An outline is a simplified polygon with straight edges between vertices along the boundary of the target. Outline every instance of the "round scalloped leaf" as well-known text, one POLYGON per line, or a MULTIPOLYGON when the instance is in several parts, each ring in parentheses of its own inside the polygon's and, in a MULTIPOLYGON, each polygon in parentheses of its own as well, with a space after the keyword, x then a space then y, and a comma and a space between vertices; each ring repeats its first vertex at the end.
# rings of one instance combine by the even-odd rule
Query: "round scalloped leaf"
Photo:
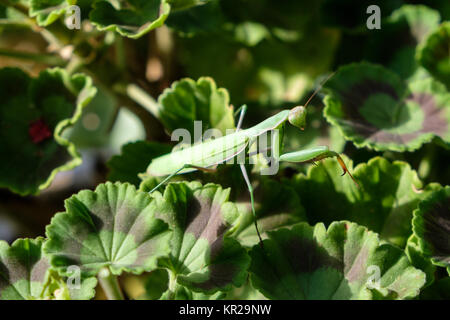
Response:
POLYGON ((76 4, 76 0, 30 0, 30 6, 29 15, 36 18, 37 23, 41 26, 47 26, 49 25, 65 14, 67 9, 71 6, 76 4))
MULTIPOLYGON (((306 221, 305 211, 302 205, 298 195, 293 188, 280 183, 274 180, 261 178, 259 184, 254 190, 256 215, 259 230, 263 238, 265 238, 265 232, 275 230, 282 227, 290 226, 302 221, 306 221)), ((239 222, 232 231, 232 235, 245 247, 251 247, 259 242, 254 223, 254 219, 251 207, 250 200, 243 202, 237 202, 236 204, 241 215, 239 222)))
POLYGON ((44 291, 44 287, 48 277, 48 272, 49 265, 47 260, 42 254, 41 247, 44 239, 39 238, 35 239, 17 239, 10 247, 5 241, 0 241, 0 300, 22 300, 41 299, 44 291))
POLYGON ((435 281, 435 277, 436 267, 429 258, 424 255, 420 247, 418 239, 413 233, 408 240, 405 248, 405 252, 407 255, 411 263, 414 267, 419 269, 423 271, 426 275, 426 286, 430 285, 435 281))
POLYGON ((433 264, 447 268, 450 275, 450 186, 447 186, 434 192, 421 202, 419 203, 418 208, 414 211, 413 228, 415 236, 419 239, 420 247, 425 256, 431 258, 433 264))
POLYGON ((68 289, 64 279, 53 275, 50 271, 50 265, 47 258, 43 255, 42 248, 45 240, 41 238, 35 239, 18 239, 10 247, 5 241, 0 241, 0 300, 24 300, 47 299, 83 300, 92 298, 95 294, 95 287, 97 282, 95 278, 81 279, 79 287, 74 286, 68 289))
POLYGON ((154 29, 162 26, 169 14, 171 7, 166 0, 119 0, 120 9, 115 7, 108 1, 99 1, 93 4, 93 8, 90 14, 90 19, 94 25, 96 25, 98 29, 103 31, 108 30, 117 32, 121 35, 135 39, 140 37, 154 29))
POLYGON ((425 41, 421 44, 417 54, 419 62, 435 77, 442 82, 450 89, 450 22, 447 21, 442 23, 439 28, 429 35, 425 41))
POLYGON ((128 182, 133 184, 137 187, 140 185, 141 181, 137 174, 144 172, 152 159, 158 157, 171 151, 171 146, 159 143, 146 141, 138 141, 136 142, 130 143, 122 147, 122 153, 113 157, 108 161, 107 165, 110 170, 108 176, 108 180, 113 181, 128 182))
POLYGON ((421 199, 439 186, 435 184, 430 184, 424 188, 416 173, 407 162, 396 161, 392 163, 381 157, 376 157, 365 163, 358 165, 354 170, 351 160, 344 156, 343 159, 359 184, 359 188, 347 177, 341 177, 342 170, 337 161, 333 159, 326 159, 317 166, 311 166, 308 170, 307 175, 299 174, 290 182, 302 201, 308 221, 312 224, 322 222, 327 225, 337 220, 348 220, 362 225, 379 234, 381 238, 397 245, 404 247, 408 238, 412 232, 410 223, 413 211, 421 199))
POLYGON ((85 107, 96 93, 96 89, 92 85, 91 79, 81 74, 71 76, 61 69, 48 69, 41 72, 37 78, 33 79, 19 69, 13 68, 2 68, 0 74, 0 133, 0 187, 6 187, 13 191, 22 195, 35 194, 49 185, 57 172, 71 169, 82 162, 72 143, 61 137, 63 130, 77 121, 85 107))
POLYGON ((268 233, 269 239, 263 240, 264 250, 258 244, 253 247, 250 253, 252 264, 250 268, 252 284, 270 299, 335 299, 339 300, 354 299, 402 299, 416 297, 425 282, 425 274, 411 266, 406 256, 402 250, 389 244, 381 244, 376 234, 354 223, 344 222, 333 222, 327 230, 324 225, 320 223, 312 227, 303 222, 289 229, 282 229, 268 233))
POLYGON ((176 81, 158 97, 158 101, 160 106, 159 117, 167 130, 171 132, 179 128, 183 128, 188 130, 194 140, 196 140, 194 128, 194 121, 201 121, 202 129, 203 134, 206 130, 214 128, 220 130, 223 135, 227 134, 227 129, 235 129, 233 109, 229 102, 230 98, 227 90, 223 88, 217 88, 216 84, 212 78, 206 77, 201 77, 197 81, 187 78, 176 81))
POLYGON ((239 213, 235 205, 228 201, 230 189, 222 189, 219 185, 211 184, 201 185, 198 181, 189 183, 172 183, 167 186, 162 196, 158 191, 154 193, 156 209, 158 216, 168 222, 174 231, 174 236, 171 243, 172 251, 170 257, 161 264, 169 270, 173 284, 169 286, 169 296, 177 296, 177 291, 185 287, 196 292, 201 292, 211 294, 217 291, 225 291, 231 289, 232 285, 241 286, 245 281, 250 260, 244 248, 235 240, 227 236, 227 231, 238 221, 239 213))
POLYGON ((324 100, 325 106, 324 115, 331 124, 338 127, 346 139, 352 141, 356 147, 366 147, 380 151, 386 150, 399 151, 411 151, 419 148, 424 143, 429 142, 435 138, 442 139, 445 145, 450 145, 450 94, 443 85, 431 79, 419 80, 409 83, 408 88, 396 74, 380 66, 366 63, 358 63, 341 67, 336 74, 324 86, 329 92, 324 100))
POLYGON ((82 276, 95 276, 102 267, 108 267, 114 275, 119 275, 123 271, 137 274, 155 269, 159 258, 170 253, 169 242, 171 234, 166 223, 156 217, 151 205, 152 199, 147 193, 139 192, 130 184, 113 183, 108 182, 97 187, 95 191, 87 190, 82 191, 65 201, 66 212, 55 214, 45 232, 49 239, 45 245, 44 250, 50 257, 51 266, 63 275, 67 275, 67 268, 73 265, 80 267, 82 276))

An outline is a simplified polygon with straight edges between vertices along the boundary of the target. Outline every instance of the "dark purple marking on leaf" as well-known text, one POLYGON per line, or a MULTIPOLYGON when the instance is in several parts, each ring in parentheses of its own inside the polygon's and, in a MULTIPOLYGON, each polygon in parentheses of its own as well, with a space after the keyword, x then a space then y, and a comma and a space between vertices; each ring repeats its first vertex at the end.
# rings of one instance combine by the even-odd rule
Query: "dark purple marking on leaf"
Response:
POLYGON ((359 108, 363 106, 365 102, 371 95, 380 93, 391 96, 394 100, 398 100, 399 98, 396 91, 388 84, 368 79, 365 80, 352 86, 348 91, 344 91, 339 93, 342 99, 342 107, 348 119, 352 122, 351 125, 354 126, 354 130, 360 134, 367 137, 376 135, 380 129, 374 126, 365 119, 359 111, 359 108))
POLYGON ((362 247, 358 253, 354 261, 350 261, 349 263, 345 263, 346 267, 348 266, 350 267, 349 269, 344 271, 346 275, 347 280, 350 282, 354 282, 362 280, 366 276, 367 264, 369 253, 368 249, 366 247, 362 247))
MULTIPOLYGON (((36 255, 31 251, 27 256, 21 257, 21 259, 13 258, 15 259, 5 259, 4 261, 0 261, 0 297, 3 290, 21 280, 24 280, 36 282, 44 282, 48 268, 49 269, 50 265, 47 259, 41 256, 40 253, 36 255)), ((29 244, 32 246, 29 250, 42 250, 34 244, 29 244)))
POLYGON ((413 101, 417 103, 422 109, 424 113, 424 120, 422 129, 418 132, 425 133, 429 132, 438 135, 442 135, 446 133, 448 129, 448 124, 443 113, 445 112, 444 108, 438 108, 435 100, 433 96, 429 94, 425 93, 412 93, 407 99, 407 101, 413 101))
POLYGON ((239 271, 236 265, 229 263, 223 263, 219 264, 213 264, 208 267, 210 271, 208 280, 202 283, 196 283, 195 286, 201 289, 206 290, 210 290, 216 288, 221 288, 231 283, 233 279, 239 271))
POLYGON ((446 263, 450 263, 450 198, 447 198, 445 201, 435 203, 423 216, 425 233, 424 231, 424 236, 425 240, 432 245, 433 257, 436 259, 446 263))
POLYGON ((194 196, 189 202, 187 207, 186 228, 185 232, 194 234, 196 239, 202 238, 207 239, 213 250, 215 241, 220 241, 227 228, 227 227, 222 219, 221 210, 221 205, 213 204, 213 199, 203 198, 194 196))
POLYGON ((288 240, 290 241, 282 243, 282 248, 283 254, 288 260, 293 269, 294 273, 300 274, 301 273, 311 273, 322 267, 328 267, 343 271, 343 266, 342 262, 328 254, 324 248, 323 248, 314 241, 307 239, 300 239, 295 237, 288 240))
POLYGON ((375 126, 366 120, 359 111, 359 109, 371 95, 380 93, 391 96, 394 100, 398 101, 399 97, 393 88, 387 84, 368 79, 355 85, 347 91, 340 93, 342 100, 342 106, 345 113, 350 122, 349 124, 355 132, 373 141, 382 143, 393 142, 399 144, 405 144, 417 138, 420 134, 427 133, 433 133, 437 135, 441 135, 448 131, 448 125, 443 114, 444 109, 437 107, 434 97, 426 93, 411 93, 405 100, 405 102, 410 101, 416 102, 424 112, 424 119, 422 129, 415 132, 403 134, 393 134, 375 126))
POLYGON ((233 260, 245 254, 245 250, 241 248, 235 240, 228 239, 225 241, 217 241, 212 245, 211 250, 210 264, 208 266, 209 272, 208 279, 203 282, 192 284, 197 288, 208 291, 217 288, 222 288, 232 283, 236 276, 242 271, 239 267, 243 267, 241 264, 234 261, 233 260))
POLYGON ((38 119, 38 120, 32 122, 29 126, 29 135, 31 139, 34 144, 37 144, 52 137, 52 133, 46 123, 42 119, 38 119))

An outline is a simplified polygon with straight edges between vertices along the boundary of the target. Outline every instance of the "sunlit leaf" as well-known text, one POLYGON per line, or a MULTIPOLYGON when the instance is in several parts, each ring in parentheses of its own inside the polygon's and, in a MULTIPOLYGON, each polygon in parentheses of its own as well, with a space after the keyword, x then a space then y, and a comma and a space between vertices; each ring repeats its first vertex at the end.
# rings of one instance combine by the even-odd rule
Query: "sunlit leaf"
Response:
POLYGON ((96 25, 99 30, 108 30, 115 31, 124 36, 132 38, 139 38, 150 31, 163 25, 170 12, 171 7, 166 0, 122 0, 118 2, 120 8, 115 7, 110 1, 99 1, 94 4, 90 16, 92 23, 96 25))
POLYGON ((27 239, 20 239, 15 241, 10 248, 5 241, 0 241, 0 299, 7 300, 37 299, 41 298, 44 290, 44 286, 47 280, 48 274, 47 272, 49 267, 48 261, 43 256, 41 250, 43 239, 39 238, 35 240, 27 239))
POLYGON ((430 258, 433 263, 438 266, 446 267, 450 275, 450 186, 446 186, 440 190, 434 192, 421 202, 419 203, 418 208, 414 211, 413 228, 415 236, 419 239, 420 247, 425 256, 430 258))
POLYGON ((48 26, 62 16, 66 14, 67 11, 71 6, 76 4, 76 0, 30 0, 30 8, 29 13, 31 17, 36 17, 37 22, 41 26, 48 26))
POLYGON ((269 239, 264 240, 264 249, 256 244, 251 251, 252 264, 250 269, 252 284, 267 297, 273 299, 360 299, 387 298, 403 299, 418 296, 420 288, 425 284, 425 274, 411 266, 403 251, 389 244, 381 244, 376 234, 354 223, 344 222, 334 222, 326 229, 324 225, 319 223, 314 228, 304 223, 295 226, 290 229, 281 229, 277 231, 269 232, 269 239))
POLYGON ((407 163, 399 161, 390 162, 380 157, 373 158, 367 163, 360 164, 354 170, 351 160, 345 157, 343 158, 359 185, 359 189, 348 176, 341 177, 342 170, 338 163, 335 159, 326 159, 317 166, 311 166, 308 170, 307 175, 299 174, 292 181, 293 187, 300 197, 309 223, 314 224, 322 221, 327 225, 337 220, 348 220, 362 225, 379 234, 381 238, 403 247, 412 232, 411 227, 412 212, 420 201, 430 192, 438 187, 435 183, 424 187, 422 183, 418 178, 417 173, 407 163))
POLYGON ((45 231, 49 239, 46 244, 44 250, 50 257, 51 265, 62 275, 67 274, 67 268, 73 265, 81 267, 82 276, 95 276, 102 267, 108 267, 114 275, 120 275, 123 271, 137 274, 155 269, 159 258, 169 253, 169 242, 171 234, 166 223, 155 217, 156 213, 151 207, 152 198, 146 193, 136 191, 135 187, 129 184, 112 183, 108 182, 97 187, 95 191, 86 190, 82 191, 65 201, 66 211, 55 215, 45 231))
POLYGON ((0 300, 25 300, 48 299, 70 299, 74 300, 87 299, 91 299, 95 293, 94 289, 96 284, 96 279, 91 278, 85 279, 80 279, 79 287, 68 288, 63 278, 54 278, 49 269, 50 265, 48 259, 43 255, 42 248, 44 241, 42 237, 36 239, 18 239, 10 247, 5 241, 0 241, 0 300))
MULTIPOLYGON (((192 138, 195 139, 195 133, 198 131, 201 135, 208 129, 214 128, 219 130, 224 135, 228 129, 235 128, 233 110, 227 90, 223 88, 217 88, 213 78, 203 77, 196 81, 187 78, 173 83, 171 87, 165 90, 159 97, 158 101, 161 106, 159 113, 160 119, 166 128, 170 133, 179 128, 187 129, 190 133, 192 138), (195 131, 195 125, 194 121, 201 121, 200 130, 195 131)), ((195 142, 193 140, 189 143, 195 142)))
POLYGON ((448 125, 450 118, 450 94, 443 85, 431 79, 418 80, 405 85, 397 75, 380 66, 364 63, 342 66, 336 74, 325 85, 329 92, 324 101, 326 106, 324 113, 329 122, 338 127, 347 140, 351 141, 358 147, 368 147, 375 150, 410 151, 417 149, 423 144, 432 141, 435 137, 449 146, 450 140, 450 129, 448 125))
POLYGON ((246 273, 250 260, 244 248, 235 240, 227 236, 227 231, 238 221, 239 213, 235 205, 228 201, 230 189, 223 190, 220 186, 212 184, 202 185, 196 181, 188 183, 172 183, 167 186, 163 195, 157 192, 152 195, 155 199, 155 210, 161 218, 167 221, 175 232, 171 243, 172 251, 169 259, 161 264, 169 270, 170 278, 169 291, 165 294, 165 298, 176 297, 178 291, 185 287, 193 291, 211 294, 217 291, 223 291, 231 289, 232 285, 239 286, 245 281, 246 273))
POLYGON ((74 124, 81 115, 83 109, 97 92, 92 85, 90 78, 80 74, 71 76, 61 69, 48 69, 44 71, 35 79, 30 78, 27 74, 16 68, 5 68, 0 70, 0 130, 0 187, 6 187, 19 194, 35 194, 49 185, 57 172, 71 169, 80 164, 81 160, 73 144, 61 136, 64 129, 69 126, 74 124))
POLYGON ((430 259, 424 255, 420 247, 418 239, 413 233, 408 240, 405 248, 405 252, 407 255, 411 263, 414 267, 423 271, 426 275, 426 286, 427 286, 434 282, 435 278, 436 266, 432 263, 430 259))

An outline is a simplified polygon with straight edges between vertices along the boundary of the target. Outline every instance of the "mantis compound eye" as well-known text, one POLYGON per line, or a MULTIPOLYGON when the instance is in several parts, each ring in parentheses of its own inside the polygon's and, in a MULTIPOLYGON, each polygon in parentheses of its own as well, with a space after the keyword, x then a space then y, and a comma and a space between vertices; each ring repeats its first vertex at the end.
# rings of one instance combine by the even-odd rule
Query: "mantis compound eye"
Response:
POLYGON ((288 118, 289 123, 303 130, 306 124, 306 108, 303 106, 297 106, 290 110, 288 118))

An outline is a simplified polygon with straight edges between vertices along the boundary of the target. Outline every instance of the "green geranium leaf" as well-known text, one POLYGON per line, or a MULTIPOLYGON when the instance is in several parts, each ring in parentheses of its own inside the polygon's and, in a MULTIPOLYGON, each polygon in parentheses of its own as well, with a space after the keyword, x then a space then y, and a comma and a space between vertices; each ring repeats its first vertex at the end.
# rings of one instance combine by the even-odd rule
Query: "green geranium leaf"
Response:
MULTIPOLYGON (((293 188, 282 184, 274 180, 266 179, 261 179, 254 192, 255 196, 255 205, 258 227, 263 238, 265 238, 265 232, 292 225, 302 221, 306 221, 306 217, 304 209, 297 194, 293 188)), ((240 220, 232 234, 243 246, 251 247, 259 242, 254 223, 254 219, 249 200, 244 202, 237 202, 238 209, 241 214, 240 220)))
POLYGON ((369 231, 365 228, 354 223, 344 222, 333 222, 326 231, 325 225, 319 223, 314 228, 305 223, 298 224, 291 229, 281 229, 277 231, 269 232, 269 239, 263 241, 264 249, 256 244, 251 251, 252 264, 250 269, 252 284, 267 297, 273 299, 360 299, 389 298, 402 299, 416 297, 425 282, 425 274, 411 266, 406 256, 402 250, 389 244, 380 244, 377 234, 369 231))
POLYGON ((435 278, 436 266, 432 263, 430 259, 424 255, 420 247, 419 240, 413 233, 408 240, 406 246, 405 251, 412 265, 417 268, 423 271, 426 275, 426 286, 427 286, 434 282, 435 278))
POLYGON ((169 242, 171 234, 166 223, 156 217, 151 205, 152 199, 148 194, 136 191, 135 187, 129 184, 113 183, 108 182, 97 187, 95 191, 84 190, 65 201, 66 212, 56 214, 47 228, 46 233, 49 239, 44 248, 45 252, 49 255, 51 264, 60 274, 65 275, 69 266, 74 265, 81 267, 82 276, 95 276, 102 267, 108 267, 113 274, 118 275, 123 271, 137 274, 155 269, 159 258, 169 253, 169 242))
POLYGON ((341 176, 342 170, 335 159, 326 159, 317 166, 311 166, 308 170, 307 175, 300 174, 293 179, 292 184, 299 195, 306 212, 309 223, 314 224, 322 221, 327 225, 337 220, 350 220, 366 227, 375 232, 379 233, 381 238, 403 247, 412 232, 410 223, 413 211, 419 202, 431 191, 437 188, 437 184, 431 184, 424 188, 415 171, 411 169, 408 163, 397 161, 392 163, 381 157, 375 157, 366 164, 360 164, 354 170, 352 163, 347 157, 343 157, 344 161, 352 172, 360 187, 356 186, 350 178, 341 176))
POLYGON ((449 49, 450 37, 450 22, 447 21, 442 23, 439 28, 427 37, 418 50, 418 60, 434 77, 443 82, 450 89, 450 53, 449 49))
POLYGON ((10 247, 5 241, 0 241, 0 300, 21 300, 38 299, 42 298, 45 283, 47 282, 49 264, 42 254, 41 247, 44 241, 41 237, 35 240, 31 239, 18 239, 10 247))
POLYGON ((429 257, 434 264, 439 266, 446 267, 450 275, 450 186, 446 186, 440 190, 434 192, 421 202, 419 203, 418 208, 414 211, 413 228, 415 236, 419 239, 420 247, 425 256, 429 257))
POLYGON ((187 78, 175 82, 159 96, 158 101, 161 107, 159 113, 160 119, 169 133, 179 128, 187 129, 195 140, 194 121, 201 121, 202 129, 202 133, 209 129, 214 128, 220 130, 223 135, 226 135, 226 130, 235 128, 233 109, 229 102, 230 99, 227 90, 223 88, 217 88, 213 79, 208 77, 201 77, 196 81, 187 78))
POLYGON ((29 13, 31 17, 36 17, 37 22, 41 26, 48 26, 66 13, 67 9, 71 6, 76 4, 76 0, 30 0, 30 8, 29 13))
POLYGON ((48 299, 83 300, 92 298, 95 294, 94 288, 97 282, 95 278, 80 279, 79 286, 72 286, 68 288, 65 279, 53 274, 50 269, 50 265, 48 259, 43 255, 42 248, 44 241, 43 237, 35 239, 18 239, 10 247, 5 241, 0 241, 0 300, 25 300, 48 299))
POLYGON ((80 116, 83 109, 96 93, 96 89, 92 86, 91 79, 81 74, 70 76, 62 69, 48 69, 44 71, 35 79, 30 78, 27 74, 16 68, 2 68, 0 72, 0 131, 0 187, 6 187, 13 191, 22 195, 35 194, 49 185, 57 172, 71 169, 80 164, 81 160, 73 144, 61 136, 64 129, 69 126, 74 124, 80 116))
POLYGON ((423 144, 437 138, 449 146, 450 140, 450 129, 448 125, 450 118, 450 94, 443 85, 431 79, 418 80, 410 83, 406 86, 397 75, 379 66, 366 63, 359 63, 345 66, 339 69, 335 76, 330 79, 324 86, 329 92, 324 101, 326 106, 324 112, 328 121, 339 128, 347 140, 351 140, 357 147, 368 147, 375 150, 410 151, 417 149, 423 144))
POLYGON ((81 276, 75 272, 78 271, 73 272, 73 277, 63 277, 59 275, 56 271, 49 269, 49 279, 45 286, 44 297, 45 300, 89 300, 93 298, 96 293, 95 289, 97 285, 97 279, 94 277, 86 277, 88 278, 81 277, 78 279, 74 276, 81 276))
POLYGON ((227 237, 227 230, 237 222, 239 214, 235 205, 228 201, 230 189, 222 189, 219 185, 211 184, 201 185, 198 181, 188 183, 173 183, 168 185, 162 196, 158 191, 153 194, 158 215, 169 223, 174 231, 174 236, 172 240, 172 251, 169 259, 161 264, 169 270, 170 277, 169 292, 164 296, 173 298, 177 296, 177 292, 185 287, 193 291, 211 294, 219 290, 223 291, 231 289, 232 285, 240 286, 245 280, 250 260, 244 248, 234 239, 227 237))
POLYGON ((117 8, 108 1, 99 1, 94 4, 90 16, 92 23, 96 25, 99 30, 106 30, 115 31, 124 36, 132 38, 139 38, 150 31, 163 25, 170 12, 171 7, 166 0, 122 0, 118 2, 121 8, 117 8))
POLYGON ((160 298, 160 300, 167 300, 171 299, 176 300, 221 300, 225 298, 226 292, 218 291, 212 294, 208 294, 201 292, 196 292, 189 289, 185 287, 178 287, 176 291, 175 295, 168 289, 160 298))
POLYGON ((142 141, 138 141, 136 142, 130 143, 122 147, 122 153, 111 158, 107 164, 110 170, 107 180, 114 181, 128 182, 133 184, 137 187, 140 185, 141 181, 137 174, 144 172, 152 159, 158 157, 171 151, 171 146, 164 144, 154 142, 142 141))

